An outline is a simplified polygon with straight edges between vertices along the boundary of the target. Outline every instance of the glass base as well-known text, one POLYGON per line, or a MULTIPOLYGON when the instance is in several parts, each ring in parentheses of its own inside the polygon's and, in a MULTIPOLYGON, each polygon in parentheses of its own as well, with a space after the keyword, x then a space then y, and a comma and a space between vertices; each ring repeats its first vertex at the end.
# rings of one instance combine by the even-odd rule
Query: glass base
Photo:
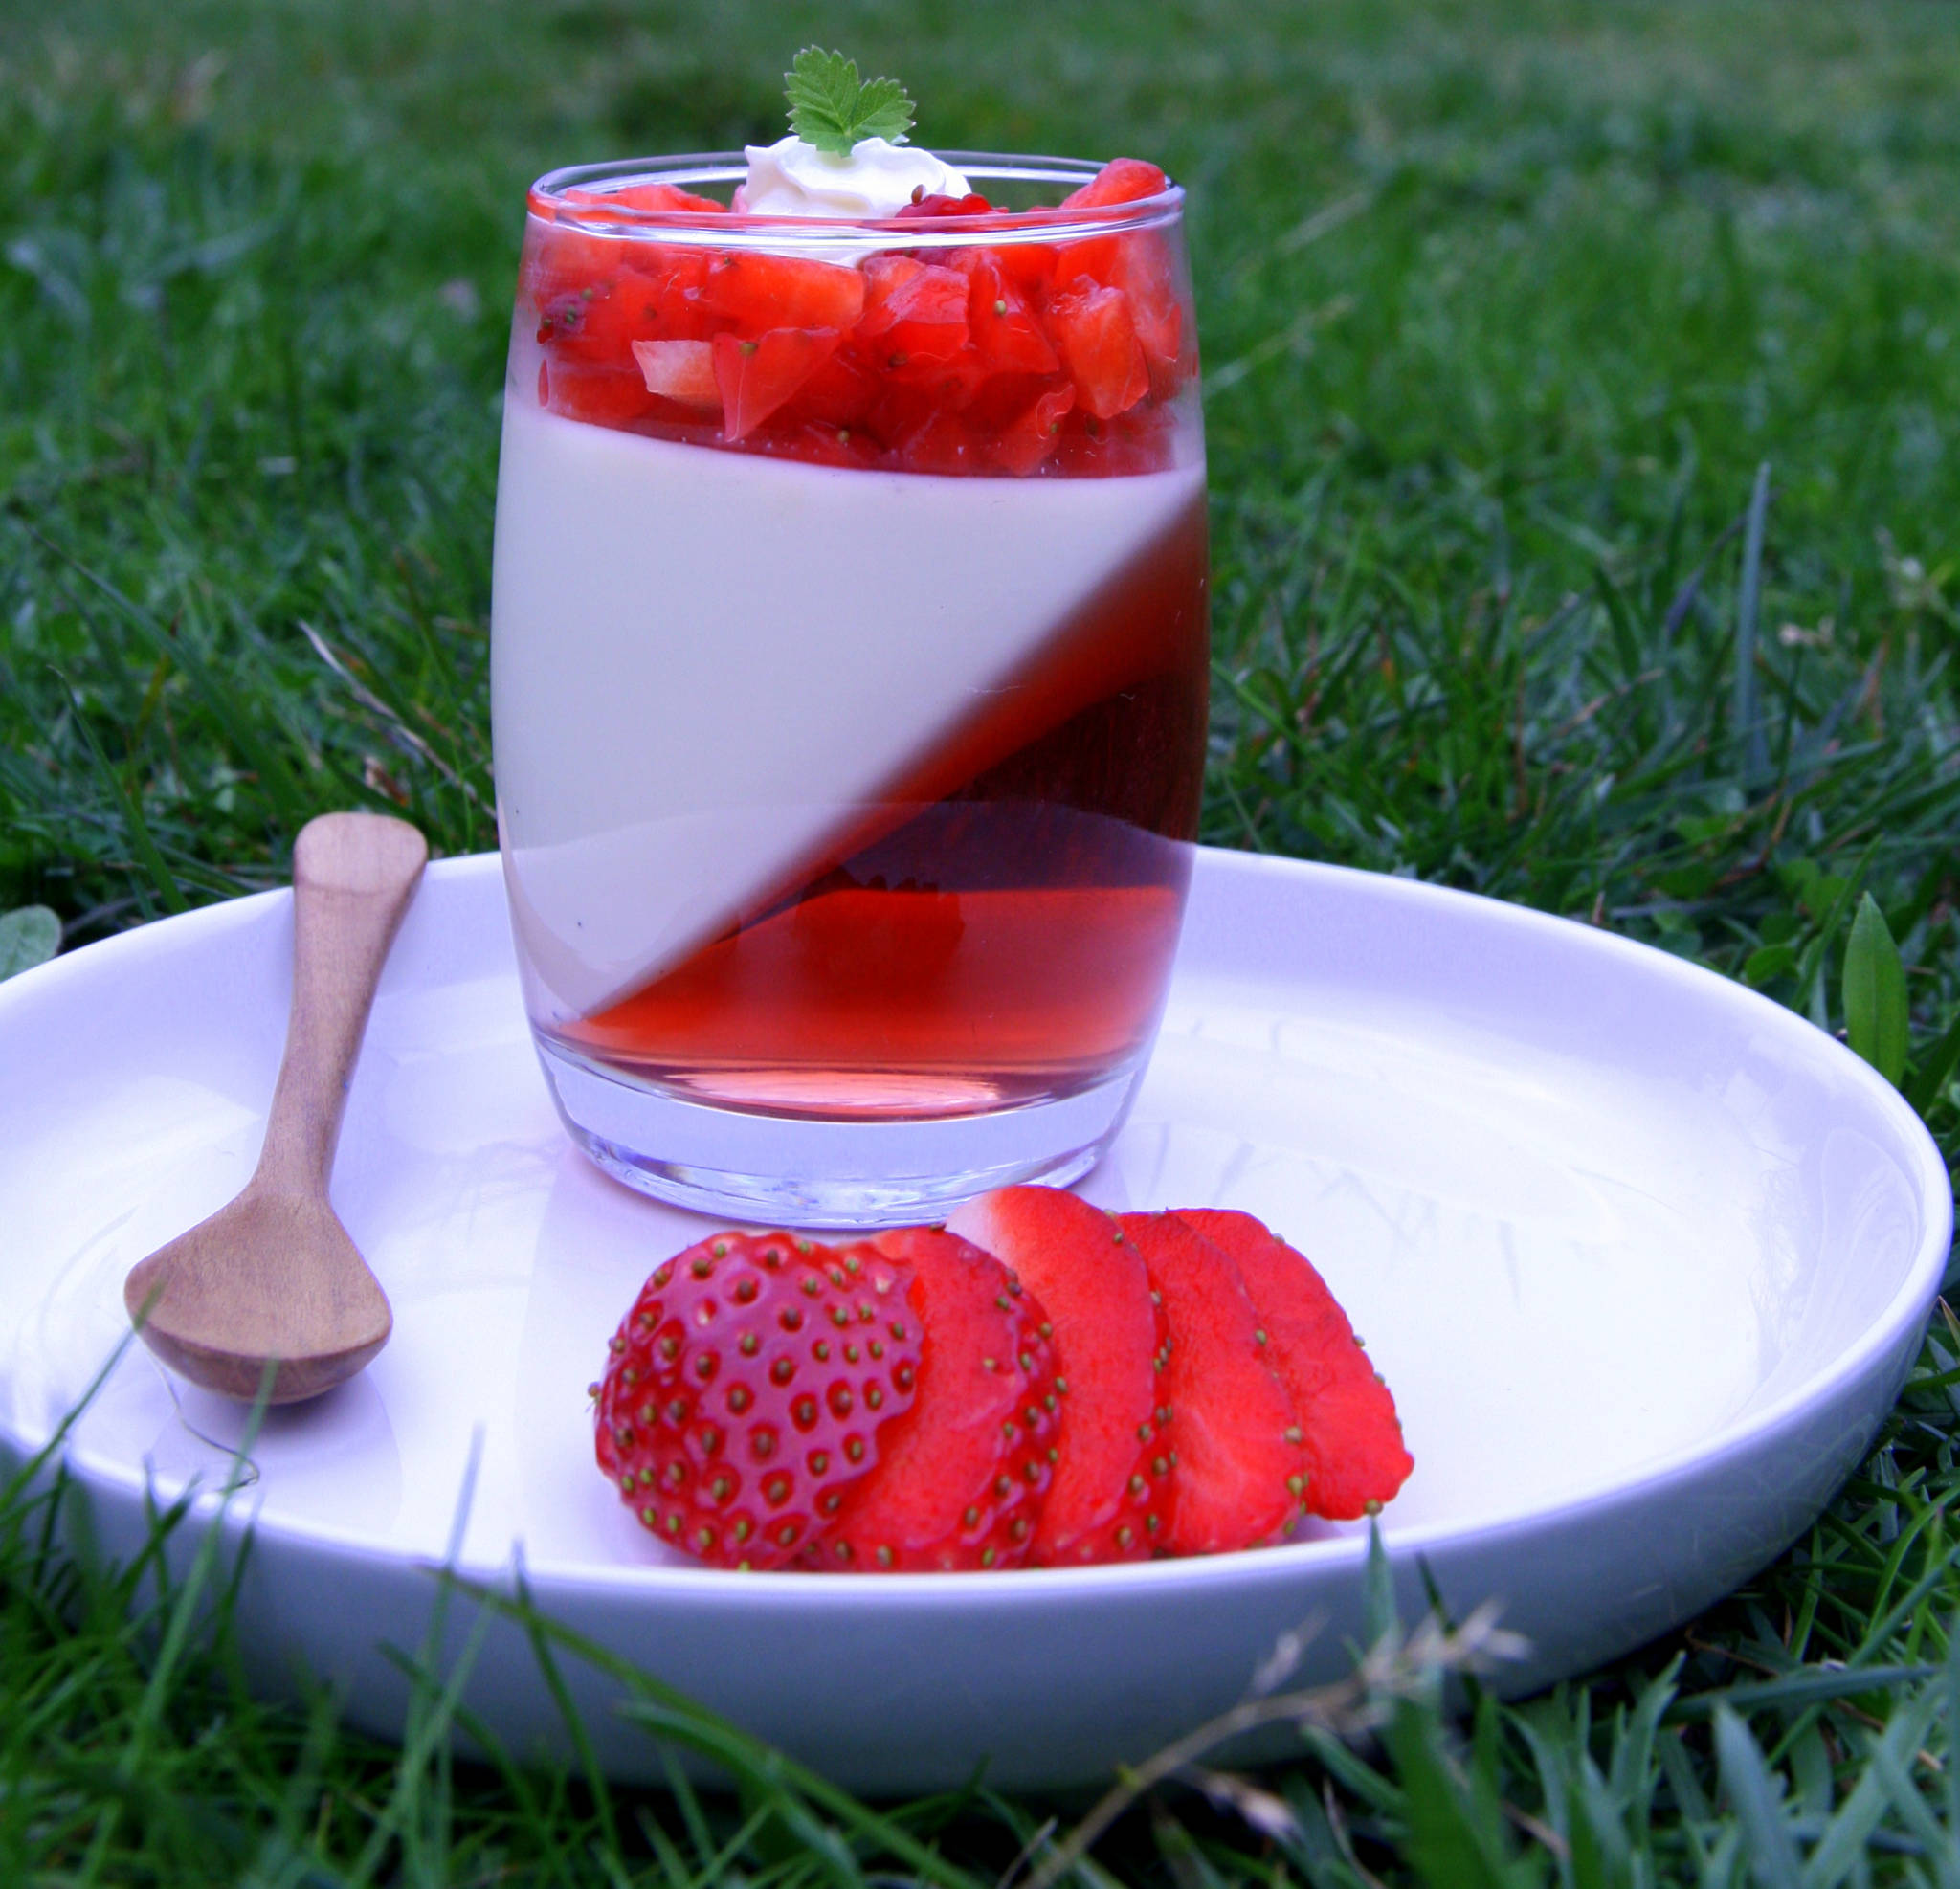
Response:
POLYGON ((1122 1123, 1146 1060, 1141 1056, 1117 1075, 1067 1097, 994 1111, 931 1120, 820 1121, 715 1107, 620 1079, 568 1056, 548 1041, 534 1039, 558 1113, 576 1145, 608 1173, 642 1193, 695 1211, 738 1222, 805 1228, 872 1228, 937 1221, 961 1203, 993 1188, 1031 1182, 1064 1186, 1090 1170, 1122 1123))

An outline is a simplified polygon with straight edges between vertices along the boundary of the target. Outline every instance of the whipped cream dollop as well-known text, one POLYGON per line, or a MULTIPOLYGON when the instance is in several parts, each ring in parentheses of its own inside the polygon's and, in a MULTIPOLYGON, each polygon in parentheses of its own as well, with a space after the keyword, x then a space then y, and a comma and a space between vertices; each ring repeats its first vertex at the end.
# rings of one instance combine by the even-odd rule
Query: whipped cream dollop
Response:
POLYGON ((928 151, 878 137, 859 140, 847 158, 822 150, 792 134, 768 146, 746 146, 748 169, 742 206, 754 213, 820 217, 887 217, 898 213, 922 188, 924 194, 966 195, 970 187, 963 174, 928 151))

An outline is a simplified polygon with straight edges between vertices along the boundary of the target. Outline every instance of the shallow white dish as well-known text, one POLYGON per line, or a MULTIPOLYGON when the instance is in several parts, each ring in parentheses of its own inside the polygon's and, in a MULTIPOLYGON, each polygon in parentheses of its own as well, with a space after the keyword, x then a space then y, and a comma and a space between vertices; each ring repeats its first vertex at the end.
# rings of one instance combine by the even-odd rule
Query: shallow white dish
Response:
MULTIPOLYGON (((1402 880, 1210 851, 1202 855, 1166 1029, 1131 1122, 1082 1191, 1112 1209, 1219 1203, 1255 1211, 1316 1257, 1396 1392, 1417 1471, 1383 1521, 1405 1608, 1418 1608, 1424 1567, 1458 1614, 1494 1594, 1535 1651, 1506 1682, 1523 1690, 1630 1650, 1729 1590, 1793 1539, 1860 1456, 1909 1365, 1949 1247, 1952 1199, 1939 1153, 1902 1099, 1838 1043, 1747 989, 1595 929, 1402 880)), ((904 1792, 964 1781, 984 1758, 1001 1785, 1055 1784, 1102 1774, 1235 1702, 1281 1633, 1319 1617, 1306 1674, 1341 1671, 1359 1624, 1365 1533, 1340 1526, 1259 1554, 1116 1568, 948 1577, 733 1576, 667 1562, 591 1465, 586 1387, 642 1276, 704 1224, 619 1189, 570 1150, 550 1112, 519 1004, 498 863, 488 856, 434 866, 386 971, 343 1134, 335 1199, 395 1304, 395 1338, 366 1376, 313 1406, 271 1415, 254 1452, 260 1478, 234 1513, 256 1524, 240 1613, 248 1656, 272 1686, 302 1660, 343 1684, 358 1722, 398 1730, 407 1686, 380 1648, 421 1640, 474 1440, 482 1439, 459 1567, 505 1582, 517 1554, 544 1609, 854 1788, 904 1792)), ((126 1267, 227 1199, 252 1167, 278 1062, 289 987, 290 901, 274 893, 144 927, 0 985, 0 1450, 40 1446, 119 1341, 126 1267)), ((239 1413, 165 1377, 140 1348, 123 1357, 66 1445, 112 1551, 140 1540, 145 1494, 222 1481, 239 1413)), ((557 1719, 521 1634, 499 1626, 481 1649, 469 1696, 515 1750, 557 1741, 557 1719)), ((653 1761, 596 1674, 568 1670, 607 1766, 632 1775, 653 1761)))

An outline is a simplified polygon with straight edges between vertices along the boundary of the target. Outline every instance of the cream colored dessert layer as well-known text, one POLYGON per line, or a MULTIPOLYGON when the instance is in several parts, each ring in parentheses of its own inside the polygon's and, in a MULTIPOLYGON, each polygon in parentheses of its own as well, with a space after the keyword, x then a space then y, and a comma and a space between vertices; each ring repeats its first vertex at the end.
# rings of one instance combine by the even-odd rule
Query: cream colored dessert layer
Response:
POLYGON ((967 478, 833 468, 663 441, 552 416, 511 389, 505 404, 493 567, 493 725, 499 813, 514 918, 537 1011, 555 1022, 590 1013, 626 995, 785 888, 790 875, 821 854, 1030 660, 1095 593, 1201 500, 1203 463, 1141 476, 1073 479, 967 478))

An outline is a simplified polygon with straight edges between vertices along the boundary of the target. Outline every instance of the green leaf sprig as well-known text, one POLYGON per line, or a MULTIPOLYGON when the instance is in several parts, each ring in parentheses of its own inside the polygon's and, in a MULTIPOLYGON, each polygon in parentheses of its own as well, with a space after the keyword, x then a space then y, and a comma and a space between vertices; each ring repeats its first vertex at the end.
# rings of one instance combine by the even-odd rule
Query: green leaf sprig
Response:
POLYGON ((901 84, 883 77, 861 82, 857 62, 812 45, 799 52, 785 78, 791 128, 799 138, 820 150, 848 158, 858 142, 881 136, 894 144, 903 143, 914 122, 914 104, 901 84))

